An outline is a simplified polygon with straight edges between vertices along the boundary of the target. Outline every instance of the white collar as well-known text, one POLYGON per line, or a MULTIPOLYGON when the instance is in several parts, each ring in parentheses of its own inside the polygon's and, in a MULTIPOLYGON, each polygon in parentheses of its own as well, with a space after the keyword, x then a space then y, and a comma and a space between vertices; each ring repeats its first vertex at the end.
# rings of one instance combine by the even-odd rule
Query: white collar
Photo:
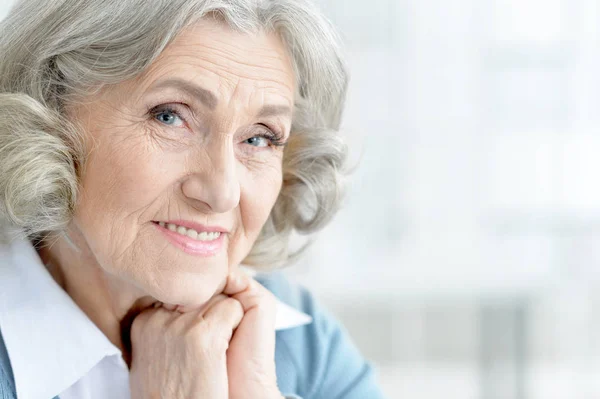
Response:
MULTIPOLYGON (((58 395, 80 379, 106 356, 121 355, 120 350, 109 341, 106 337, 53 279, 28 240, 14 240, 9 246, 0 246, 0 328, 10 360, 14 376, 17 396, 20 399, 51 399, 58 395)), ((312 319, 307 315, 296 310, 282 302, 278 302, 276 325, 276 331, 310 323, 312 319)))

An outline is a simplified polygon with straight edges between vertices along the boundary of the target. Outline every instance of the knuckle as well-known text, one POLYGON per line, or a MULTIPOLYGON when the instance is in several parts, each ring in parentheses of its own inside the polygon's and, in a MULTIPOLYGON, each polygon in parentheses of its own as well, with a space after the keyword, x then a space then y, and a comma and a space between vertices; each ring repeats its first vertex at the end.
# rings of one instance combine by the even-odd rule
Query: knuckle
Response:
POLYGON ((219 304, 228 297, 227 296, 223 294, 218 294, 211 298, 207 303, 207 304, 200 309, 200 314, 204 314, 210 310, 208 309, 214 308, 221 305, 219 304))
POLYGON ((163 309, 153 309, 144 311, 137 315, 132 322, 130 329, 130 334, 132 341, 136 341, 145 336, 152 335, 154 331, 160 330, 164 327, 166 316, 163 312, 167 312, 163 309))
POLYGON ((266 310, 275 309, 277 300, 274 294, 270 291, 265 288, 260 284, 256 283, 258 287, 250 294, 249 299, 253 305, 266 310))
POLYGON ((188 331, 186 334, 188 343, 193 347, 195 352, 207 355, 213 353, 221 353, 226 351, 228 347, 229 341, 223 332, 218 329, 213 327, 211 322, 205 321, 205 322, 188 331))
MULTIPOLYGON (((241 304, 236 298, 226 296, 217 304, 218 308, 217 312, 214 313, 219 316, 227 316, 236 311, 242 308, 241 304)), ((222 320, 224 320, 228 317, 218 317, 222 320)))
POLYGON ((176 320, 174 321, 168 325, 164 326, 163 333, 166 340, 170 341, 174 341, 178 339, 182 334, 183 336, 184 328, 180 320, 176 320))
POLYGON ((243 307, 239 300, 235 299, 236 298, 229 297, 229 298, 225 300, 224 304, 229 312, 233 313, 238 312, 242 312, 243 314, 243 307))
POLYGON ((207 325, 209 323, 204 323, 195 327, 186 331, 185 334, 186 341, 193 345, 197 349, 201 349, 209 347, 211 338, 210 339, 211 332, 207 325))
POLYGON ((150 317, 148 323, 152 328, 163 328, 167 325, 170 320, 171 316, 171 312, 163 308, 158 308, 151 311, 150 317))

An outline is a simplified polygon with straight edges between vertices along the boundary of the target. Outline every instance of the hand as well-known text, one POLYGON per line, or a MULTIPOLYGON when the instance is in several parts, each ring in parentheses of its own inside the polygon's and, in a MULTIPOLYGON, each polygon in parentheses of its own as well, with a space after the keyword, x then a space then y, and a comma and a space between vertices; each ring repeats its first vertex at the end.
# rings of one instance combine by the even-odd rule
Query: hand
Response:
POLYGON ((184 313, 168 310, 161 306, 144 311, 135 318, 131 327, 132 361, 130 372, 131 399, 189 399, 194 398, 229 399, 226 353, 234 330, 242 319, 244 312, 239 301, 221 294, 215 296, 201 308, 184 313))
POLYGON ((277 380, 275 368, 275 328, 276 300, 272 293, 266 289, 256 281, 240 271, 230 273, 223 293, 239 301, 244 309, 243 319, 235 331, 229 345, 227 352, 227 369, 229 385, 229 399, 279 399, 283 398, 277 386, 277 380))

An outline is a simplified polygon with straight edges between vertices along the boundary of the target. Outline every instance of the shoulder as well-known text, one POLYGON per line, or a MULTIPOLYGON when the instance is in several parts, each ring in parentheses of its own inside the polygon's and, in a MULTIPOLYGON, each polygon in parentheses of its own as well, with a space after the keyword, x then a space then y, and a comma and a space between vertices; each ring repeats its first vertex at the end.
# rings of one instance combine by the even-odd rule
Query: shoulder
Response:
POLYGON ((6 348, 0 330, 0 399, 15 399, 16 397, 13 378, 12 369, 9 360, 6 348))
POLYGON ((274 294, 278 299, 294 308, 311 316, 314 321, 310 324, 277 332, 276 361, 278 380, 281 390, 288 389, 305 399, 328 397, 342 399, 377 398, 382 397, 376 384, 372 367, 361 355, 344 328, 329 311, 324 308, 307 289, 291 281, 282 272, 276 272, 258 276, 257 280, 274 294))

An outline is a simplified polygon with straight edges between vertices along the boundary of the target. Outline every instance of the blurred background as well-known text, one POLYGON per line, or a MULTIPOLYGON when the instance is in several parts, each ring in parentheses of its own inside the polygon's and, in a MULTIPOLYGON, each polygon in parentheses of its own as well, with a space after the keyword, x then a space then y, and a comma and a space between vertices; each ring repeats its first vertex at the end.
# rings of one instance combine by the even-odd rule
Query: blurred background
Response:
POLYGON ((289 270, 338 315, 363 351, 378 369, 380 380, 390 398, 565 399, 600 398, 600 150, 600 0, 318 0, 324 11, 341 31, 346 44, 352 80, 343 132, 351 139, 355 159, 363 157, 354 177, 345 207, 333 225, 324 232, 305 260, 289 270))
MULTIPOLYGON (((389 398, 566 399, 600 398, 600 222, 600 54, 599 36, 600 0, 316 0, 343 35, 352 79, 343 130, 352 146, 352 159, 361 163, 352 178, 346 206, 301 262, 286 271, 309 288, 345 325, 359 347, 377 369, 379 378, 389 398)), ((13 0, 0 0, 0 19, 13 0)))

